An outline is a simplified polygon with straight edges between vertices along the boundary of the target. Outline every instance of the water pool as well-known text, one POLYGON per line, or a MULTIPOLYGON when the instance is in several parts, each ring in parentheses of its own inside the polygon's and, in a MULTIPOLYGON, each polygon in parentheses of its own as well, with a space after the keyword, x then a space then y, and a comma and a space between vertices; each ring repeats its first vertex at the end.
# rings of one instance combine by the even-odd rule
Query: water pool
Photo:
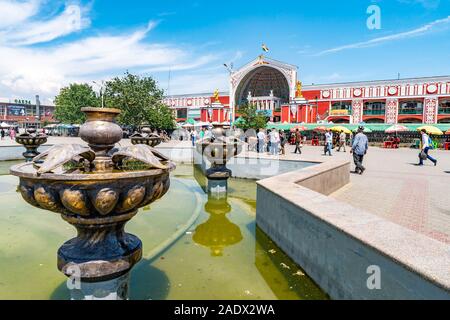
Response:
MULTIPOLYGON (((127 226, 127 232, 135 234, 143 241, 143 260, 132 270, 130 285, 130 299, 190 299, 328 299, 327 295, 291 260, 255 226, 256 202, 256 183, 250 180, 231 179, 229 183, 229 195, 226 201, 209 200, 202 188, 203 182, 201 173, 191 165, 179 165, 172 177, 172 187, 164 198, 141 211, 127 226), (194 224, 163 252, 155 256, 155 249, 176 233, 183 229, 187 222, 196 217, 194 224)), ((66 223, 57 215, 33 207, 24 202, 16 190, 18 179, 7 174, 7 170, 14 162, 0 162, 0 227, 0 299, 69 299, 69 292, 66 286, 66 279, 56 268, 56 251, 61 244, 75 236, 75 229, 66 223)))

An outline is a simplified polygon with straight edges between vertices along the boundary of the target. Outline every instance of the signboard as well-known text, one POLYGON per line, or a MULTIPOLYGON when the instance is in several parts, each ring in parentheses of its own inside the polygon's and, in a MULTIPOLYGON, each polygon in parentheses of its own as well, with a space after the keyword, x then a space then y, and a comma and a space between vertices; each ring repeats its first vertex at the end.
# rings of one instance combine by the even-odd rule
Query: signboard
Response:
POLYGON ((338 109, 340 110, 331 110, 331 111, 330 115, 333 116, 347 116, 349 115, 349 111, 347 110, 342 110, 338 109))
POLYGON ((9 106, 8 105, 7 110, 8 115, 13 116, 25 116, 26 114, 25 106, 9 106))

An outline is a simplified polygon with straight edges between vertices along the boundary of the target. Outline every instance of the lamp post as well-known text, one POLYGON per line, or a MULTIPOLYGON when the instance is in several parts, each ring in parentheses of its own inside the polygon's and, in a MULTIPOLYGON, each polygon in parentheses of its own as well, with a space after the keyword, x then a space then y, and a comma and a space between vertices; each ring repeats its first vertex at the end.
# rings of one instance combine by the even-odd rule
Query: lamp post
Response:
POLYGON ((100 87, 101 104, 101 107, 104 108, 104 82, 102 79, 101 84, 100 84, 95 81, 92 82, 100 87))

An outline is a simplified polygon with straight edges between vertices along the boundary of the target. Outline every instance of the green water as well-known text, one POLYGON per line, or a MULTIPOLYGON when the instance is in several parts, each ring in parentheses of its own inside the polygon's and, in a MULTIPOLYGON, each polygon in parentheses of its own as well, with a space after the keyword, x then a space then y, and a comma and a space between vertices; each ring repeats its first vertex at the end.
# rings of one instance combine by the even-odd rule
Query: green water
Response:
MULTIPOLYGON (((255 225, 256 185, 253 181, 232 179, 229 185, 230 192, 227 201, 208 199, 201 186, 204 182, 203 177, 192 166, 179 165, 172 177, 171 189, 164 198, 144 209, 127 226, 127 231, 140 237, 144 246, 143 259, 131 272, 130 299, 190 299, 327 299, 326 295, 279 249, 255 225), (195 212, 200 215, 194 225, 166 250, 156 257, 152 256, 153 250, 182 228, 195 212)), ((56 251, 64 242, 75 236, 75 230, 57 215, 34 208, 24 202, 16 191, 18 179, 9 175, 2 175, 0 181, 0 299, 69 299, 69 293, 66 287, 66 278, 56 270, 56 251)), ((7 165, 1 162, 0 173, 7 174, 7 165)))

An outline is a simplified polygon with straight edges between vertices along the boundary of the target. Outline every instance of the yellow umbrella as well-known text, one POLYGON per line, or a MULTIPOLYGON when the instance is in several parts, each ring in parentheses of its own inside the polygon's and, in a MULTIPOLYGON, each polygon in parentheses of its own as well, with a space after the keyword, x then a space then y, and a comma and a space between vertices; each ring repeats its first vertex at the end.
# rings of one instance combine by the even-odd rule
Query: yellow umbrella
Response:
POLYGON ((436 127, 432 126, 423 126, 417 129, 419 131, 426 130, 427 133, 431 135, 438 135, 440 136, 444 134, 441 130, 436 127))
POLYGON ((341 126, 336 126, 330 129, 335 132, 340 132, 344 131, 344 133, 349 134, 353 133, 348 128, 341 126))

